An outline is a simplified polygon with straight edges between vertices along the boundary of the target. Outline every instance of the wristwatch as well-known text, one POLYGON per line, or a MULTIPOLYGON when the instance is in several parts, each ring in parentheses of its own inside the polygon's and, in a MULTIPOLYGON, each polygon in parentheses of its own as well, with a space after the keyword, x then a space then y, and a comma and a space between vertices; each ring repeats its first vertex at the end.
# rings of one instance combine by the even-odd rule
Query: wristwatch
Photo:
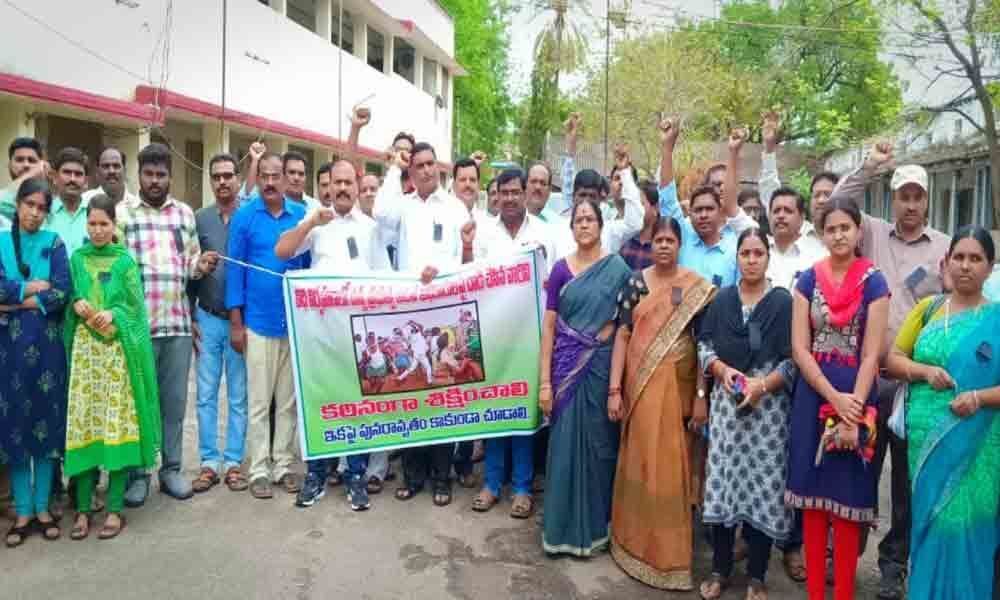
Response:
POLYGON ((697 398, 700 400, 704 399, 706 395, 704 389, 699 388, 697 391, 697 398))

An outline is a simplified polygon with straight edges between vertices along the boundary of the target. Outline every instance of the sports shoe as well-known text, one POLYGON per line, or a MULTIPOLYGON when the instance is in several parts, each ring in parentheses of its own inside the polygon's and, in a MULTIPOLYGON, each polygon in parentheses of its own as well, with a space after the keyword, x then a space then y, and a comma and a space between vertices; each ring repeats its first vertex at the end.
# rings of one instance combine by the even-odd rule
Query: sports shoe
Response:
POLYGON ((150 478, 148 474, 140 474, 133 477, 124 496, 124 503, 126 507, 133 508, 137 508, 143 506, 148 496, 149 490, 149 482, 150 478))
POLYGON ((363 511, 370 508, 370 502, 366 483, 363 478, 349 480, 348 487, 348 501, 353 511, 363 511))
POLYGON ((324 497, 326 485, 324 481, 317 475, 311 473, 306 476, 304 484, 296 496, 295 506, 304 508, 311 506, 324 497))

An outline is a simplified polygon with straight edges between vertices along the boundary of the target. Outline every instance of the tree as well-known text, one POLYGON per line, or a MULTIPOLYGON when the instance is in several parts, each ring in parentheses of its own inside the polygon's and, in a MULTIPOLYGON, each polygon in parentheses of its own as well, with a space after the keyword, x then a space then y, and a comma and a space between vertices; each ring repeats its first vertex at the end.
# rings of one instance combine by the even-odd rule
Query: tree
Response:
POLYGON ((951 98, 939 104, 921 107, 931 114, 953 113, 959 115, 971 124, 976 131, 984 137, 990 156, 991 173, 993 178, 992 195, 993 222, 1000 225, 1000 143, 996 126, 995 101, 1000 74, 1000 66, 994 58, 1000 45, 1000 2, 996 0, 957 0, 949 5, 953 10, 947 14, 934 0, 896 0, 893 4, 904 9, 910 9, 919 22, 916 29, 908 32, 914 46, 931 51, 922 59, 914 61, 914 66, 935 72, 931 78, 932 85, 941 79, 960 82, 951 98), (983 117, 981 121, 969 110, 970 105, 978 105, 983 117))
POLYGON ((536 5, 532 19, 536 19, 544 15, 551 18, 535 40, 534 53, 534 62, 531 79, 531 92, 522 115, 519 139, 519 147, 522 158, 526 161, 542 159, 544 152, 544 145, 548 132, 559 122, 558 113, 559 86, 561 74, 573 72, 581 66, 586 55, 586 45, 579 22, 574 18, 576 14, 587 14, 587 3, 583 0, 549 0, 536 5))
MULTIPOLYGON (((634 164, 648 175, 653 174, 659 164, 661 143, 656 125, 663 114, 681 116, 685 121, 683 139, 675 154, 679 169, 683 170, 709 153, 708 144, 725 138, 732 125, 757 124, 766 105, 762 81, 747 70, 735 66, 724 60, 717 49, 698 42, 683 32, 645 34, 619 43, 615 49, 610 66, 611 87, 608 104, 609 140, 630 144, 634 164)), ((596 140, 602 129, 605 107, 605 69, 601 65, 593 67, 587 84, 575 102, 585 122, 584 137, 596 140)))
POLYGON ((693 26, 702 44, 718 48, 724 60, 750 71, 763 82, 766 104, 782 108, 786 140, 803 142, 821 151, 842 146, 848 142, 878 133, 894 123, 902 107, 900 87, 890 65, 880 59, 879 54, 883 49, 880 15, 869 0, 785 0, 774 10, 767 0, 750 0, 725 4, 720 20, 693 26))
POLYGON ((507 0, 438 0, 453 17, 456 36, 455 43, 457 60, 467 70, 468 75, 454 79, 454 134, 456 142, 455 156, 467 156, 480 149, 490 155, 497 154, 508 130, 513 114, 513 105, 507 91, 509 72, 508 58, 510 41, 507 32, 506 23, 510 10, 507 0))

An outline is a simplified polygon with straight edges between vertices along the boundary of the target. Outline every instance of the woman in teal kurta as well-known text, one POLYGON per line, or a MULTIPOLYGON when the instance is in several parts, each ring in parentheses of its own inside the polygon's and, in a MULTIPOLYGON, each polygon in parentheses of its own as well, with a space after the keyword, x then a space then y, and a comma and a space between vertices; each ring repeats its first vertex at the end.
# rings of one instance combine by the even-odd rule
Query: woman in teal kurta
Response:
POLYGON ((0 232, 0 384, 0 464, 9 465, 17 517, 5 540, 9 547, 20 546, 32 530, 33 517, 47 539, 57 539, 61 532, 48 507, 54 470, 64 448, 67 369, 62 337, 64 307, 71 293, 71 283, 65 247, 57 234, 40 230, 52 204, 52 196, 44 179, 29 179, 21 184, 16 195, 16 212, 11 228, 0 232))
POLYGON ((890 375, 910 383, 905 416, 912 490, 911 563, 908 594, 909 600, 941 600, 988 599, 992 594, 994 571, 993 557, 1000 542, 998 508, 1000 493, 1000 345, 996 339, 1000 326, 1000 304, 989 303, 983 295, 983 284, 996 257, 991 235, 981 228, 966 227, 954 237, 946 265, 955 287, 951 294, 929 298, 918 304, 903 323, 887 363, 890 375))
POLYGON ((127 250, 115 241, 115 202, 106 195, 100 193, 91 200, 87 212, 88 243, 74 253, 71 262, 74 293, 72 310, 67 311, 65 334, 70 367, 65 469, 66 476, 77 477, 77 519, 70 537, 77 539, 87 538, 96 471, 103 467, 109 474, 107 517, 98 537, 105 540, 117 536, 125 525, 122 513, 128 468, 154 466, 160 442, 160 415, 154 362, 142 286, 137 265, 127 250))

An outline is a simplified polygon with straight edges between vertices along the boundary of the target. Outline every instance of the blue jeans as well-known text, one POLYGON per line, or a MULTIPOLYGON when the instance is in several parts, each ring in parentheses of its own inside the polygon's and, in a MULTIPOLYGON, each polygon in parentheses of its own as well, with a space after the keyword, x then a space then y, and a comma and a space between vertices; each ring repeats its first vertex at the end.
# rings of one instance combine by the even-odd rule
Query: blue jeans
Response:
POLYGON ((493 495, 499 497, 504 480, 506 469, 506 448, 510 444, 513 464, 512 469, 512 487, 515 495, 530 495, 532 491, 532 483, 534 475, 534 440, 532 435, 518 435, 507 437, 486 439, 485 473, 486 477, 485 486, 493 495))
POLYGON ((13 498, 17 516, 22 518, 29 517, 48 511, 49 501, 51 492, 56 459, 36 457, 32 459, 9 465, 13 498))
POLYGON ((199 447, 201 466, 210 468, 220 473, 234 467, 238 468, 243 461, 247 424, 247 379, 245 359, 230 346, 230 322, 210 314, 199 307, 196 313, 196 319, 201 331, 201 351, 197 359, 197 413, 199 428, 199 447), (225 452, 220 456, 218 445, 218 399, 223 370, 225 370, 228 399, 225 452))
MULTIPOLYGON (((368 466, 369 453, 351 455, 346 457, 347 467, 344 474, 349 481, 358 480, 364 480, 368 466)), ((340 458, 328 458, 308 461, 307 464, 308 474, 319 476, 324 482, 332 471, 337 468, 340 458)))

